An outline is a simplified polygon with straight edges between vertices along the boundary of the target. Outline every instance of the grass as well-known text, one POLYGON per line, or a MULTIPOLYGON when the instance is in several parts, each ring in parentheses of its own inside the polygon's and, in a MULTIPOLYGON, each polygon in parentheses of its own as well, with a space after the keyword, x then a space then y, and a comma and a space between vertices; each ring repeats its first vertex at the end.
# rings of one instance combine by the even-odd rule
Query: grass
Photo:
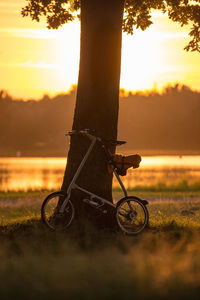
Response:
POLYGON ((3 229, 0 236, 1 247, 0 252, 1 263, 0 268, 0 293, 1 299, 22 298, 26 295, 25 299, 132 299, 190 299, 198 299, 200 288, 200 246, 199 231, 185 231, 179 226, 172 226, 148 230, 136 237, 128 237, 118 232, 98 231, 89 224, 80 227, 76 223, 67 233, 55 233, 46 229, 36 219, 23 224, 11 225, 3 229))
MULTIPOLYGON (((119 231, 103 230, 98 230, 89 222, 80 223, 74 222, 71 228, 63 233, 56 233, 49 230, 40 222, 40 208, 42 200, 49 191, 8 192, 0 194, 0 245, 0 299, 94 299, 199 299, 200 289, 200 198, 197 193, 192 196, 189 191, 151 191, 152 199, 148 207, 150 215, 150 227, 137 236, 127 237, 119 231), (167 195, 171 195, 170 200, 166 199, 167 195)), ((151 193, 143 190, 136 192, 144 196, 151 193)), ((118 196, 116 189, 114 196, 118 196)))

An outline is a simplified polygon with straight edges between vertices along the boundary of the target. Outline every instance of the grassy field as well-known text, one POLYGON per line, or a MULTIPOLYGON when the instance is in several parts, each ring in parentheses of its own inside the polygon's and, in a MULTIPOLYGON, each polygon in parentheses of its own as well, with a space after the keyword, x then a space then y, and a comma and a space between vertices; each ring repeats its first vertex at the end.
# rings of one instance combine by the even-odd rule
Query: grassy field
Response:
MULTIPOLYGON (((142 233, 137 236, 131 237, 126 236, 119 231, 105 230, 97 230, 90 222, 81 223, 75 222, 65 233, 57 233, 49 231, 40 221, 40 208, 42 201, 49 191, 7 192, 0 192, 0 287, 0 299, 99 299, 199 299, 200 291, 200 191, 196 190, 156 190, 152 188, 148 190, 138 188, 135 195, 149 199, 150 224, 148 228, 142 233)), ((115 189, 114 194, 116 199, 120 197, 119 191, 115 189)))

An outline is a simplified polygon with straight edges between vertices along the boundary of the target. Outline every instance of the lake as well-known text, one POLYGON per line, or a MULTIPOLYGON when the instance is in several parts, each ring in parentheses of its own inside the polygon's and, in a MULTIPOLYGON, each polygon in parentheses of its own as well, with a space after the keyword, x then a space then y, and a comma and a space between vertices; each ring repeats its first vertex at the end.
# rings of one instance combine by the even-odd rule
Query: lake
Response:
MULTIPOLYGON (((0 191, 16 190, 41 189, 51 189, 55 190, 60 189, 66 163, 66 158, 58 157, 60 158, 42 158, 38 157, 30 158, 16 157, 18 158, 0 158, 0 191)), ((126 177, 122 177, 126 187, 143 186, 155 185, 159 183, 169 184, 178 184, 184 180, 188 183, 200 182, 200 156, 143 156, 140 168, 134 170, 132 169, 129 170, 126 177)), ((114 187, 118 184, 114 181, 114 187)))

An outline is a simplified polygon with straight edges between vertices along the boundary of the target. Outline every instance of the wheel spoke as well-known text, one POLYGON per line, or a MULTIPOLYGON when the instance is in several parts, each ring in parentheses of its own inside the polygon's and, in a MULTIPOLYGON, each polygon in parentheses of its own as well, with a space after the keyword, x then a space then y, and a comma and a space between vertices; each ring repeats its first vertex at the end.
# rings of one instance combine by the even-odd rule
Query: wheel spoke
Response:
POLYGON ((130 201, 127 201, 127 203, 131 211, 133 211, 132 205, 131 205, 130 201))
POLYGON ((119 212, 119 216, 120 215, 126 218, 127 216, 127 214, 122 214, 124 213, 119 212))

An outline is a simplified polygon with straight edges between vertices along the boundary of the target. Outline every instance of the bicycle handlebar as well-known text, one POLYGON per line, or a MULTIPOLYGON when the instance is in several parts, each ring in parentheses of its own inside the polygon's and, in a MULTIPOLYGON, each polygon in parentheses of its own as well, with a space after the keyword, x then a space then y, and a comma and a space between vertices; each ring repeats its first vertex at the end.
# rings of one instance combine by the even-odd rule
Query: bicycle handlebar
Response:
POLYGON ((81 130, 74 130, 70 131, 64 135, 68 136, 69 134, 69 136, 83 134, 83 135, 86 134, 90 134, 95 133, 95 130, 88 129, 85 129, 81 130))
POLYGON ((66 134, 65 134, 66 136, 70 135, 68 136, 77 135, 88 135, 88 137, 93 138, 91 137, 97 138, 97 139, 105 144, 109 144, 113 146, 121 145, 126 143, 126 141, 107 140, 101 139, 103 138, 98 137, 95 135, 93 134, 97 132, 94 130, 88 129, 84 129, 82 130, 73 130, 69 132, 66 134))

